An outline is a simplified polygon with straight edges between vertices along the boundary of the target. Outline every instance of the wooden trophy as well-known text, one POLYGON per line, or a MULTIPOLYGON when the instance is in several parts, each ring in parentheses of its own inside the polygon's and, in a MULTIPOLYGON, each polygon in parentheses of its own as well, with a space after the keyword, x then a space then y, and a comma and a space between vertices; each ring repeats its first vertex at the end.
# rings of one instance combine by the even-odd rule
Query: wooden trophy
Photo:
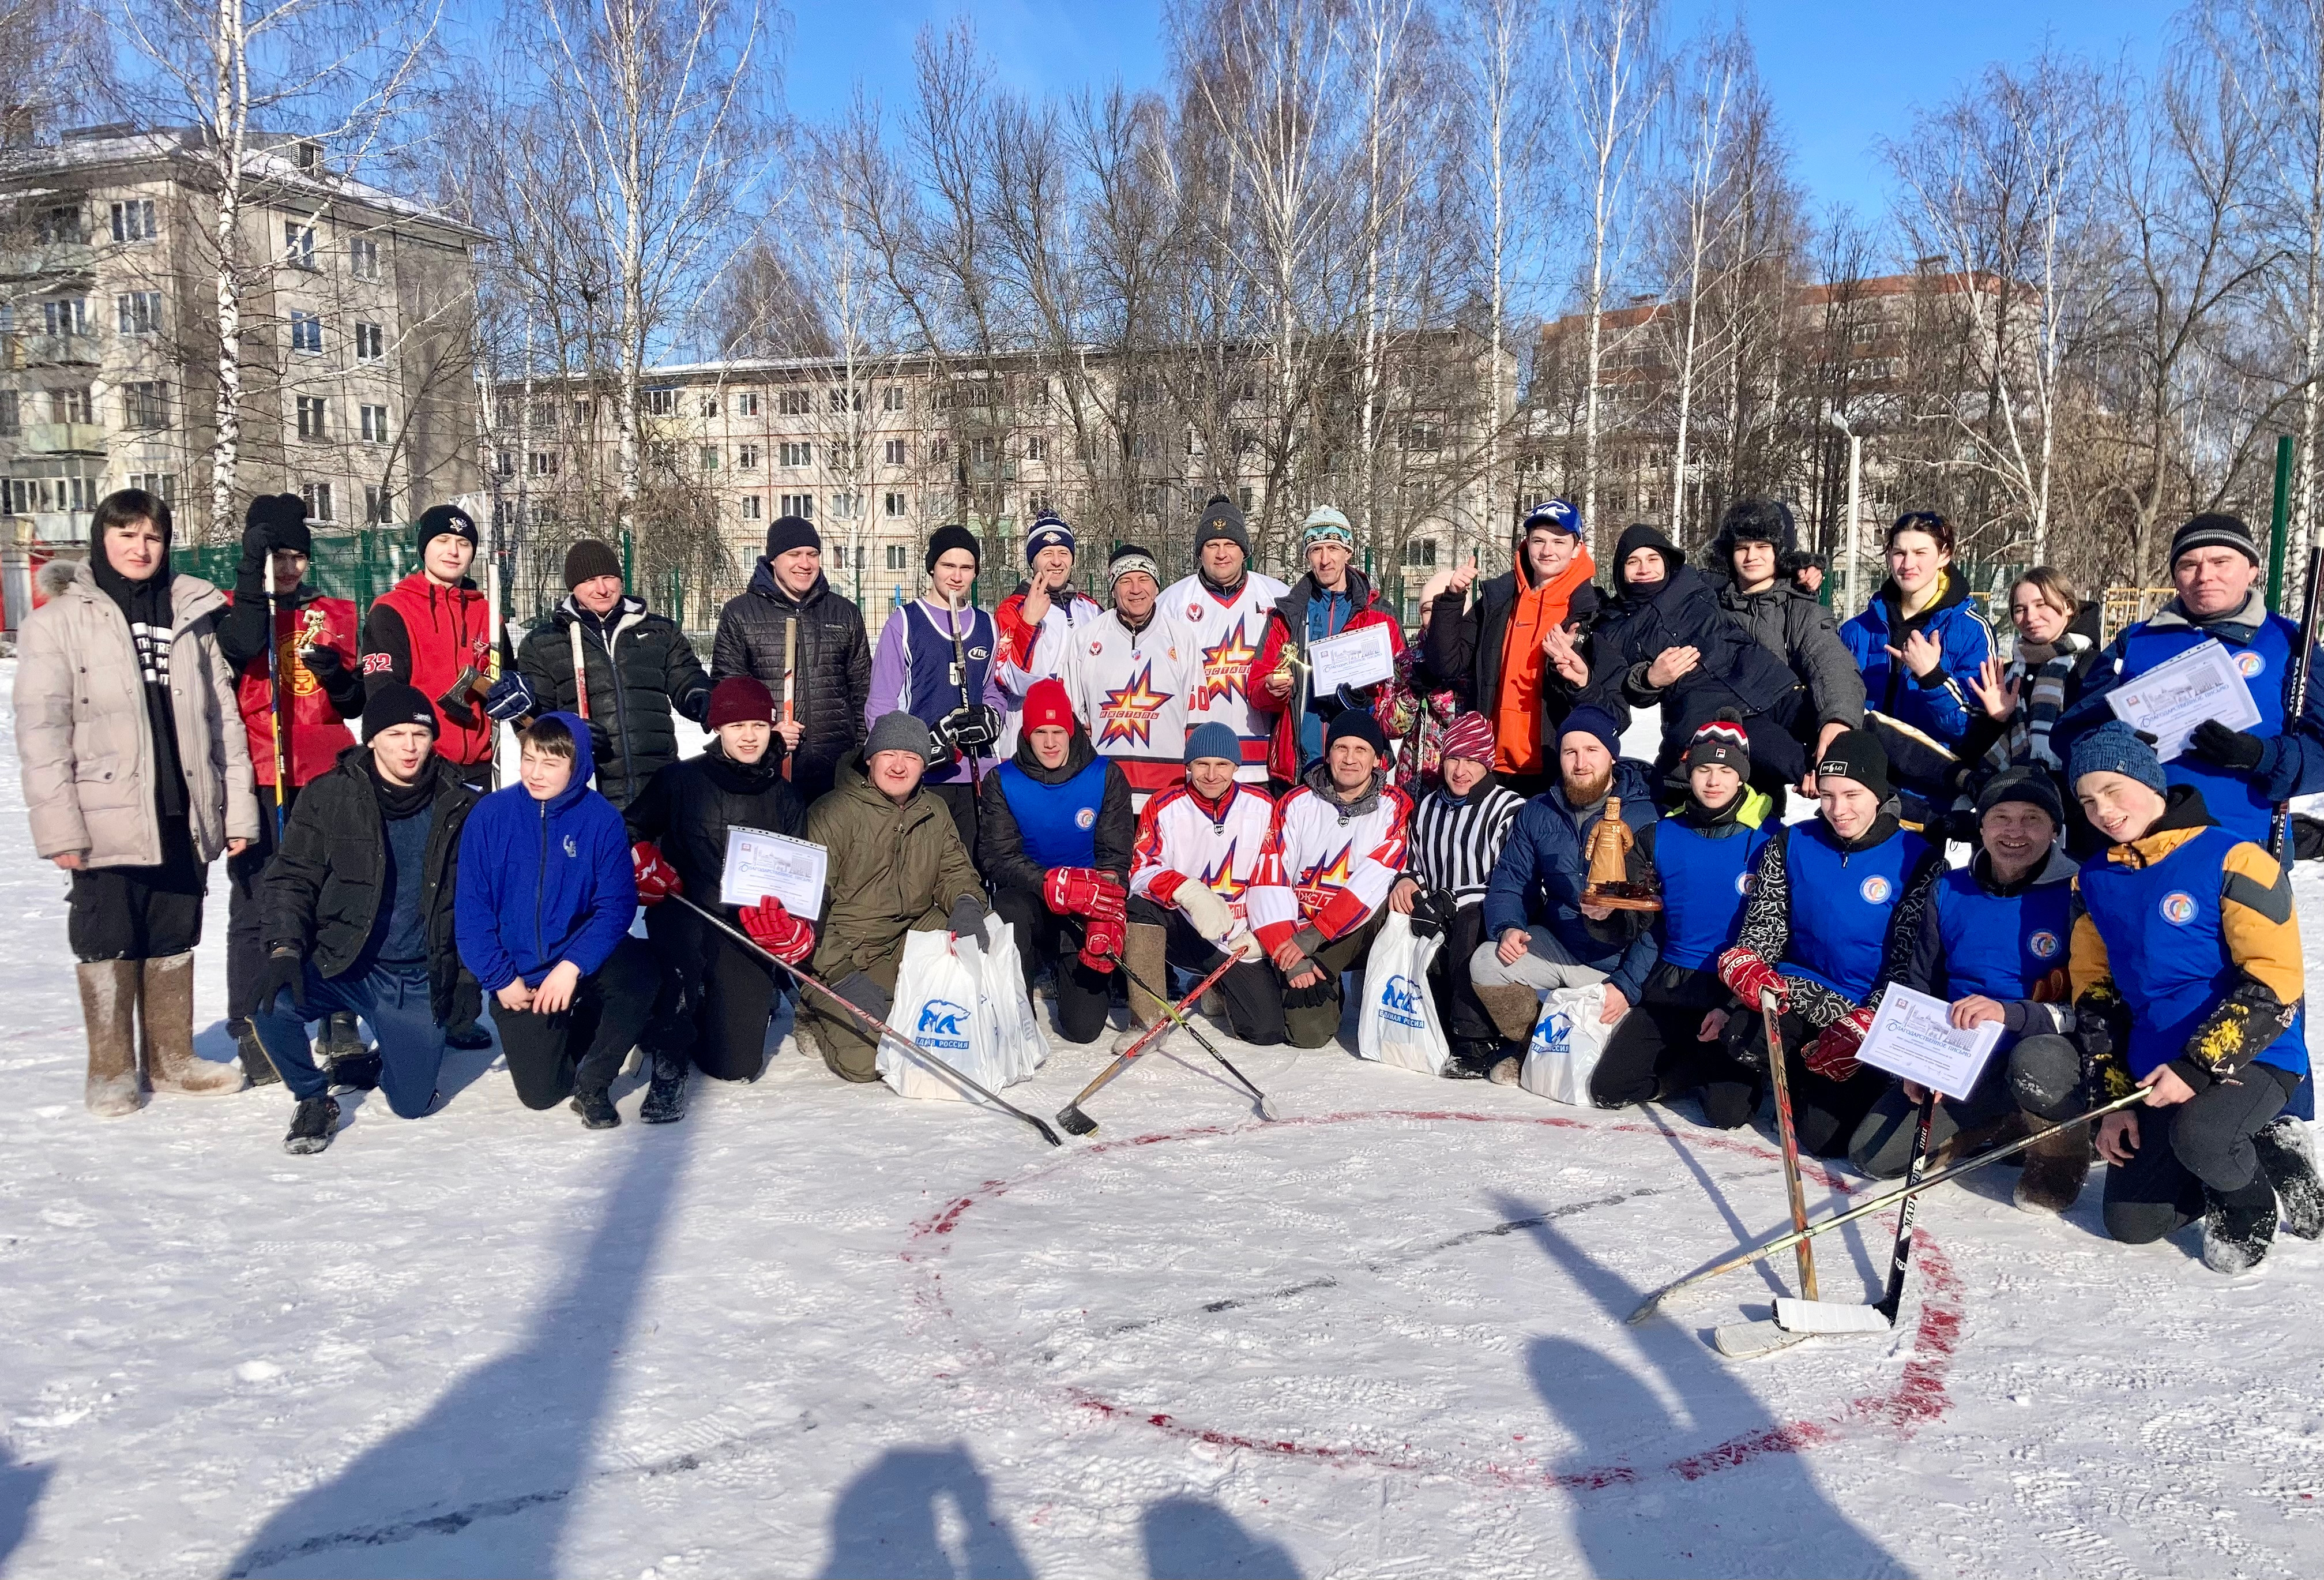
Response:
POLYGON ((1582 903, 1622 910, 1652 911, 1662 910, 1662 902, 1653 885, 1628 880, 1627 862, 1636 838, 1620 817, 1620 798, 1610 795, 1606 799, 1604 818, 1591 828, 1587 838, 1588 882, 1582 896, 1582 903))

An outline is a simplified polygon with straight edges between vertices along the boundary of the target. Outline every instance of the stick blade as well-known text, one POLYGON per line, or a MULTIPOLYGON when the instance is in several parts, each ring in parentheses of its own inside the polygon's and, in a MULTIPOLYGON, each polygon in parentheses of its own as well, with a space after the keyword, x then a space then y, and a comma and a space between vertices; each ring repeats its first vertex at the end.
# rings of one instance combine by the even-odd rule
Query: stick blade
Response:
POLYGON ((1776 1298, 1775 1321, 1781 1328, 1795 1335, 1882 1333, 1891 1331, 1891 1319, 1872 1305, 1811 1300, 1784 1296, 1776 1298))
POLYGON ((1058 1112, 1056 1117, 1058 1124, 1068 1132, 1076 1136, 1084 1136, 1095 1132, 1099 1125, 1075 1105, 1069 1104, 1058 1112))
POLYGON ((1713 1330, 1712 1344, 1719 1353, 1729 1359, 1746 1360, 1758 1358, 1804 1342, 1810 1335, 1787 1331, 1771 1319, 1725 1325, 1713 1330))

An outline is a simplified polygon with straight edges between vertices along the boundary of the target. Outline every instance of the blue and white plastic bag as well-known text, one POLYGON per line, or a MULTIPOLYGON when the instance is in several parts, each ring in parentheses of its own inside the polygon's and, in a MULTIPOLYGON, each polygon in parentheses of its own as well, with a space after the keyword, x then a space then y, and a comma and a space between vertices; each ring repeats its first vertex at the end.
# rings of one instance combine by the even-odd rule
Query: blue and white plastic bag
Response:
POLYGON ((1607 996, 1604 984, 1554 989, 1545 993, 1535 1031, 1520 1070, 1520 1085, 1527 1091, 1570 1105, 1591 1106, 1591 1080, 1616 1025, 1600 1020, 1607 996))
MULTIPOLYGON (((889 1023, 959 1074, 993 1092, 1029 1076, 1046 1057, 1047 1048, 1026 997, 1011 931, 993 917, 984 929, 994 939, 990 946, 973 934, 951 941, 942 930, 908 933, 889 1023)), ((900 1095, 924 1099, 968 1102, 973 1096, 951 1080, 883 1036, 876 1058, 881 1077, 900 1095)))
POLYGON ((1441 1075, 1451 1055, 1440 1012, 1429 993, 1427 968, 1444 942, 1441 933, 1424 938, 1414 934, 1408 916, 1388 910, 1367 956, 1358 1023, 1358 1051, 1362 1058, 1431 1075, 1441 1075))

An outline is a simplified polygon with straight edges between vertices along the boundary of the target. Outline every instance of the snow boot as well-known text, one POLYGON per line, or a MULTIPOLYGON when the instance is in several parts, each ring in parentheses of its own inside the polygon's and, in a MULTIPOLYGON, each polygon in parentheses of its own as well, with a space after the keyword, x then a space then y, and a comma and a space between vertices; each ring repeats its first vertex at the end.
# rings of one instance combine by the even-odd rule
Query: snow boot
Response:
POLYGON ((691 1060, 684 1054, 659 1050, 654 1056, 649 1089, 639 1113, 641 1121, 649 1124, 672 1123, 685 1116, 691 1060))
POLYGON ((121 1117, 139 1110, 147 1101, 139 1076, 134 1026, 139 970, 136 961, 106 960, 78 964, 77 972, 88 1046, 88 1061, 84 1099, 89 1112, 101 1117, 121 1117))
POLYGON ((342 1111, 335 1099, 326 1095, 302 1100, 296 1105, 291 1123, 283 1141, 284 1151, 295 1155, 310 1155, 326 1150, 332 1141, 342 1111))
POLYGON ((2022 1210, 2061 1215, 2072 1207, 2086 1183, 2094 1154, 2089 1125, 2080 1124, 2061 1129, 2034 1143, 2024 1152, 2022 1173, 2012 1195, 2015 1205, 2022 1210))
POLYGON ((2324 1183, 2319 1183, 2307 1126, 2297 1116, 2282 1115, 2253 1137, 2262 1172, 2278 1197, 2285 1229, 2301 1239, 2314 1240, 2324 1234, 2324 1183))
POLYGON ((1487 1071, 1487 1077, 1493 1085, 1514 1086, 1518 1084, 1521 1076, 1523 1058, 1523 1049, 1514 1049, 1504 1048, 1487 1071))
POLYGON ((375 1090, 382 1075, 383 1066, 382 1056, 374 1049, 339 1058, 331 1066, 328 1079, 331 1085, 350 1089, 366 1091, 375 1090))
POLYGON ((1500 1043, 1493 1040, 1460 1038, 1453 1039, 1450 1057, 1442 1073, 1444 1078, 1462 1080, 1486 1079, 1500 1056, 1500 1043))
POLYGON ((2256 1269, 2264 1260, 2277 1227, 2278 1202, 2264 1171, 2255 1169, 2253 1179, 2241 1188, 2225 1194, 2206 1188, 2203 1224, 2202 1261, 2212 1270, 2232 1276, 2256 1269))
POLYGON ((192 1047, 193 954, 189 952, 141 961, 140 1038, 148 1076, 153 1091, 192 1095, 223 1095, 243 1091, 247 1082, 238 1065, 212 1062, 197 1057, 192 1047))
POLYGON ((1228 1021, 1228 1007, 1223 993, 1215 985, 1204 991, 1198 1006, 1200 1012, 1215 1022, 1224 1026, 1228 1021))
POLYGON ((2015 1110, 1986 1125, 1960 1132, 1931 1150, 1928 1169, 1932 1172, 2019 1139, 2042 1123, 2021 1110, 2015 1110))
POLYGON ((335 1011, 326 1014, 314 1050, 316 1058, 327 1067, 335 1066, 341 1060, 357 1058, 364 1052, 356 1015, 351 1012, 335 1011))
POLYGON ((447 1047, 464 1051, 475 1051, 492 1047, 492 1033, 477 1020, 473 1017, 447 1030, 445 1039, 447 1047))
POLYGON ((1529 1045, 1541 1011, 1542 996, 1534 989, 1520 984, 1476 985, 1473 990, 1505 1040, 1523 1046, 1529 1045))
POLYGON ((586 1129, 597 1130, 614 1128, 622 1122, 606 1089, 600 1088, 593 1091, 576 1093, 571 1100, 570 1105, 581 1117, 586 1129))
POLYGON ((227 1021, 227 1028, 235 1041, 237 1058, 251 1086, 259 1086, 279 1083, 281 1078, 258 1039, 252 1023, 245 1018, 236 1018, 227 1021))
MULTIPOLYGON (((1128 923, 1122 960, 1128 969, 1123 980, 1127 985, 1130 975, 1167 992, 1169 988, 1167 957, 1167 929, 1148 923, 1128 923)), ((1162 1015, 1162 1006, 1139 987, 1128 984, 1128 999, 1130 1016, 1137 1028, 1151 1027, 1162 1015)))

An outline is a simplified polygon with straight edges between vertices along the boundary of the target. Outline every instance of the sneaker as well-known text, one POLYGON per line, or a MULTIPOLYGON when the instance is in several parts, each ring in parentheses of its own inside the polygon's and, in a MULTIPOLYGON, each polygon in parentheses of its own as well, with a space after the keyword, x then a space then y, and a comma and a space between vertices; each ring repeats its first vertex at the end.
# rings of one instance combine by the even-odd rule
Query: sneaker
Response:
POLYGON ((2212 1270, 2231 1276, 2255 1270, 2266 1257, 2277 1226, 2278 1202, 2264 1173, 2256 1173, 2252 1183, 2231 1194, 2224 1195, 2207 1189, 2203 1229, 2202 1261, 2212 1270))
POLYGON ((344 1088, 366 1091, 376 1089, 383 1067, 381 1056, 374 1050, 340 1058, 331 1066, 329 1077, 332 1084, 344 1088))
POLYGON ((257 1086, 280 1083, 281 1077, 256 1036, 254 1026, 246 1018, 228 1021, 228 1030, 235 1039, 237 1058, 251 1086, 257 1086))
POLYGON ((649 1124, 672 1123, 685 1116, 690 1061, 683 1055, 663 1051, 654 1055, 651 1079, 639 1115, 641 1121, 649 1124))
POLYGON ((361 1039, 357 1017, 350 1012, 332 1012, 325 1017, 322 1030, 315 1044, 315 1057, 327 1066, 362 1055, 366 1049, 361 1039))
POLYGON ((327 1095, 301 1100, 296 1106, 291 1123, 283 1141, 284 1151, 295 1155, 310 1155, 326 1150, 331 1142, 341 1112, 335 1099, 327 1095))
POLYGON ((2262 1171, 2278 1198, 2285 1229, 2294 1236, 2313 1241, 2324 1234, 2324 1182, 2319 1182, 2307 1125, 2295 1116, 2282 1115, 2255 1134, 2254 1141, 2262 1171))
POLYGON ((1465 1039, 1454 1039, 1449 1058, 1442 1073, 1444 1078, 1462 1080, 1485 1080, 1499 1057, 1499 1044, 1494 1041, 1465 1039))
POLYGON ((481 1050, 492 1047, 492 1033, 477 1021, 471 1020, 459 1025, 447 1029, 444 1039, 448 1048, 466 1051, 481 1050))
POLYGON ((585 1127, 593 1130, 613 1129, 620 1124, 621 1120, 606 1089, 576 1094, 569 1104, 572 1109, 580 1115, 585 1127))

